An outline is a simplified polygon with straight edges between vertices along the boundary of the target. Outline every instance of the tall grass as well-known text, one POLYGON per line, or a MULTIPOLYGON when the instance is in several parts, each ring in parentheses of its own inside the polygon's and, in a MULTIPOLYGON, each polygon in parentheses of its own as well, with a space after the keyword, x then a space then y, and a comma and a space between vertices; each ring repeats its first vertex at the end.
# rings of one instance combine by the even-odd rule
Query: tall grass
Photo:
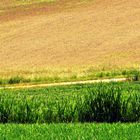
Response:
POLYGON ((11 72, 8 76, 1 76, 0 74, 0 85, 16 84, 33 83, 51 83, 62 82, 77 81, 101 79, 107 78, 124 77, 125 77, 132 81, 139 81, 140 77, 140 71, 136 69, 120 70, 118 70, 109 71, 103 70, 99 71, 92 69, 89 70, 75 73, 75 72, 56 71, 56 72, 47 71, 31 72, 20 72, 14 73, 12 76, 11 72))
POLYGON ((119 122, 117 121, 126 122, 131 122, 140 121, 140 93, 135 92, 134 94, 130 93, 133 91, 128 91, 127 93, 128 95, 126 96, 123 92, 121 87, 115 87, 114 85, 110 85, 109 87, 103 84, 97 86, 97 87, 90 91, 89 90, 89 94, 86 96, 85 97, 83 108, 81 110, 80 115, 80 119, 81 121, 94 122, 92 121, 101 122, 119 122))
POLYGON ((0 122, 3 123, 50 123, 54 122, 58 123, 63 122, 136 122, 140 121, 140 93, 139 89, 130 88, 134 86, 130 84, 125 85, 118 83, 110 83, 106 84, 100 83, 101 84, 89 85, 91 86, 86 85, 82 87, 82 85, 69 87, 70 86, 59 88, 59 90, 55 87, 51 89, 47 89, 41 88, 43 89, 21 90, 2 90, 0 93, 0 122))

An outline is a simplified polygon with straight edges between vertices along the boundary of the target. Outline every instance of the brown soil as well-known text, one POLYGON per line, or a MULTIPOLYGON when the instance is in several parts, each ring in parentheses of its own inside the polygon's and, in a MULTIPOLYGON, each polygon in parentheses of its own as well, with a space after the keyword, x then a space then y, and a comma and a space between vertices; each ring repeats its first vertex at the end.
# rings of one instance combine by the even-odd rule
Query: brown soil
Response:
POLYGON ((97 0, 90 2, 78 2, 74 0, 69 0, 65 1, 60 1, 53 4, 45 4, 33 5, 29 7, 19 7, 6 11, 0 15, 0 69, 7 69, 27 68, 31 69, 33 68, 60 67, 72 67, 74 66, 81 67, 86 65, 91 66, 102 66, 123 67, 127 66, 131 67, 136 65, 140 65, 140 4, 139 0, 97 0))

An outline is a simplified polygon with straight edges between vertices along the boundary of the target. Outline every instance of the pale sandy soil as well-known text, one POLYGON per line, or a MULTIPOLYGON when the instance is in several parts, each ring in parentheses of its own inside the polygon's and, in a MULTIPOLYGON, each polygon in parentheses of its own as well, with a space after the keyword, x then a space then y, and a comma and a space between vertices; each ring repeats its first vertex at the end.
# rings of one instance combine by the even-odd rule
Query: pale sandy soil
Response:
POLYGON ((57 68, 61 67, 68 68, 76 67, 80 69, 80 68, 85 67, 87 68, 91 66, 96 67, 100 66, 111 67, 131 67, 140 65, 140 0, 97 0, 89 2, 83 1, 84 2, 79 2, 67 0, 68 1, 61 1, 54 4, 48 4, 31 6, 30 8, 18 7, 9 11, 0 14, 0 70, 11 69, 27 69, 29 70, 33 68, 41 69, 48 68, 57 68))

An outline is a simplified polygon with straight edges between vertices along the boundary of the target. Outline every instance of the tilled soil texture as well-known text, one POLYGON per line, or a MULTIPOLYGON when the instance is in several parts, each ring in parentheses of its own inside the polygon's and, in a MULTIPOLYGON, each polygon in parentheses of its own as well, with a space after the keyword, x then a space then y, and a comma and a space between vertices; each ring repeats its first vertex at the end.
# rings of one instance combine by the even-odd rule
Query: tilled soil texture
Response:
POLYGON ((59 67, 65 67, 70 68, 75 66, 79 68, 83 66, 99 66, 122 67, 131 67, 136 66, 140 64, 140 0, 103 0, 85 1, 68 0, 64 1, 62 0, 53 3, 33 4, 35 5, 17 7, 0 13, 0 68, 3 69, 18 69, 18 68, 22 69, 26 68, 30 69, 34 68, 59 67))

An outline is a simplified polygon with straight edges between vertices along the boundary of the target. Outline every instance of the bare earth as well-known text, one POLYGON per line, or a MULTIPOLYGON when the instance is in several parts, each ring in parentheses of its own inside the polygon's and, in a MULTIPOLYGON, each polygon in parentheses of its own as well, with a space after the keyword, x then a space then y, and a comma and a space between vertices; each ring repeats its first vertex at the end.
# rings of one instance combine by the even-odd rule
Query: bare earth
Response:
POLYGON ((24 7, 12 9, 6 12, 0 13, 0 70, 11 69, 15 69, 50 68, 64 67, 68 68, 77 67, 79 68, 93 66, 126 67, 140 66, 140 0, 99 0, 78 2, 75 0, 70 0, 62 1, 61 0, 55 4, 46 4, 31 6, 28 8, 24 8, 24 7))

